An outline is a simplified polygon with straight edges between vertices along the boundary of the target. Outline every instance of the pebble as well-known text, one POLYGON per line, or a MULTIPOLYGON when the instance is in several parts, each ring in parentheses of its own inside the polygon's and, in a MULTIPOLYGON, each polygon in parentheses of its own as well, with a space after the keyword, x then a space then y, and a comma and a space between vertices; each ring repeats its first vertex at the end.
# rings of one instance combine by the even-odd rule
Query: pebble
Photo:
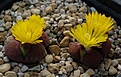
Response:
POLYGON ((53 59, 54 62, 59 62, 61 60, 60 56, 55 56, 53 59))
POLYGON ((76 12, 77 10, 77 6, 74 4, 69 4, 68 7, 69 7, 69 11, 72 12, 76 12))
POLYGON ((72 24, 65 24, 64 27, 65 29, 70 30, 72 28, 72 24))
POLYGON ((80 70, 75 70, 74 73, 74 77, 79 77, 80 75, 80 70))
POLYGON ((30 74, 28 73, 24 73, 24 77, 30 77, 30 74))
POLYGON ((108 71, 102 70, 101 71, 100 69, 99 74, 103 76, 107 76, 108 75, 108 71))
POLYGON ((66 15, 65 14, 61 14, 61 18, 64 19, 66 18, 66 15))
POLYGON ((117 74, 118 70, 117 72, 117 69, 112 66, 110 66, 109 71, 109 75, 113 75, 117 74))
POLYGON ((31 68, 27 69, 30 71, 39 71, 43 68, 40 67, 40 65, 36 65, 38 66, 35 66, 31 68))
POLYGON ((4 74, 0 73, 0 77, 3 77, 3 75, 4 74))
POLYGON ((82 6, 79 10, 79 11, 84 13, 87 12, 87 7, 86 6, 82 6))
POLYGON ((16 22, 18 20, 22 20, 23 19, 22 16, 17 16, 16 18, 16 22))
POLYGON ((47 70, 42 70, 40 73, 42 77, 47 77, 45 76, 52 74, 47 70))
POLYGON ((28 66, 24 65, 21 67, 21 71, 24 72, 28 70, 28 66))
POLYGON ((77 21, 80 25, 82 23, 83 19, 78 19, 77 21))
POLYGON ((78 66, 78 68, 80 71, 80 73, 84 73, 84 69, 80 66, 78 66))
POLYGON ((119 63, 117 68, 119 68, 117 69, 121 71, 121 65, 119 63))
POLYGON ((15 11, 20 7, 14 3, 12 7, 12 10, 15 11))
POLYGON ((57 77, 53 74, 50 74, 45 77, 57 77))
POLYGON ((21 73, 17 73, 19 77, 23 77, 24 75, 24 73, 20 72, 21 73))
POLYGON ((59 66, 56 64, 51 64, 53 63, 49 64, 48 65, 48 70, 52 73, 57 73, 59 70, 59 66))
POLYGON ((11 16, 7 15, 4 16, 5 21, 9 22, 13 21, 12 20, 11 16))
POLYGON ((70 17, 69 20, 72 25, 76 25, 77 21, 76 18, 72 17, 70 17))
POLYGON ((18 63, 16 62, 11 62, 11 66, 14 67, 18 65, 18 63))
POLYGON ((91 76, 87 73, 84 73, 79 76, 81 77, 89 77, 91 76))
POLYGON ((4 24, 6 30, 10 29, 12 25, 12 23, 10 22, 6 22, 5 26, 4 24))
POLYGON ((26 3, 24 2, 19 2, 19 6, 21 7, 25 7, 26 3))
POLYGON ((19 66, 16 66, 11 70, 17 73, 19 72, 20 68, 19 66))
POLYGON ((0 65, 4 63, 5 62, 1 59, 3 58, 0 58, 0 65))
POLYGON ((28 4, 35 4, 39 2, 38 0, 23 0, 28 4))
POLYGON ((60 47, 57 45, 51 45, 50 44, 49 49, 50 52, 56 54, 54 55, 59 55, 61 51, 60 47))
POLYGON ((31 9, 32 14, 40 15, 38 14, 40 14, 40 10, 38 9, 31 9))
POLYGON ((59 20, 58 24, 58 28, 61 29, 64 25, 64 20, 59 20))
POLYGON ((67 47, 69 44, 69 36, 66 36, 61 40, 60 45, 62 47, 67 47))
POLYGON ((116 60, 112 60, 112 61, 111 65, 115 67, 116 66, 117 66, 119 62, 116 60))
POLYGON ((76 62, 72 62, 72 65, 74 69, 78 69, 78 64, 76 62))
POLYGON ((46 14, 47 13, 51 13, 53 10, 52 6, 47 6, 45 9, 46 14))
POLYGON ((27 17, 31 16, 31 11, 29 10, 25 10, 23 14, 22 15, 23 18, 27 18, 27 17))
POLYGON ((10 65, 10 63, 5 63, 1 65, 0 66, 0 72, 3 73, 7 71, 11 68, 10 65))
POLYGON ((17 74, 13 71, 7 71, 5 74, 6 77, 17 77, 17 74))
POLYGON ((66 64, 65 68, 67 72, 71 72, 73 70, 73 66, 70 64, 66 64))
POLYGON ((53 57, 54 56, 47 54, 45 58, 45 62, 47 63, 51 63, 53 61, 53 57))
POLYGON ((0 31, 3 31, 1 32, 5 31, 5 28, 4 27, 0 27, 0 31))
POLYGON ((106 59, 105 62, 105 69, 108 70, 112 62, 111 59, 106 59))
POLYGON ((94 70, 90 68, 91 69, 89 69, 84 73, 88 73, 90 76, 95 74, 94 70))

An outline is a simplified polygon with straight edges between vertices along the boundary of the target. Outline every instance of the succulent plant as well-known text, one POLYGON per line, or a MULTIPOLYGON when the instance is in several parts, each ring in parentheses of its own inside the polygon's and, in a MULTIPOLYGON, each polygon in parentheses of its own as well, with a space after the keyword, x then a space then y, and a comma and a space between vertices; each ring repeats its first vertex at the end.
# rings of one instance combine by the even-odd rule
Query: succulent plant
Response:
POLYGON ((111 20, 111 17, 106 17, 104 14, 102 15, 97 12, 93 12, 86 15, 86 22, 81 25, 77 25, 75 28, 71 28, 70 35, 75 38, 78 42, 74 42, 74 43, 70 45, 69 49, 69 53, 71 54, 74 59, 83 64, 87 66, 92 68, 98 66, 106 56, 109 51, 110 51, 111 45, 110 41, 108 40, 108 36, 107 32, 113 28, 115 26, 111 26, 115 23, 113 22, 115 21, 111 20))
POLYGON ((47 35, 43 30, 45 23, 44 19, 39 16, 36 16, 35 14, 31 16, 28 20, 23 20, 25 21, 21 20, 17 21, 17 23, 16 24, 12 26, 11 30, 10 30, 13 36, 10 36, 7 40, 5 46, 5 55, 9 58, 14 61, 23 63, 27 64, 31 64, 39 61, 45 56, 46 52, 45 46, 46 48, 49 44, 49 39, 47 35))

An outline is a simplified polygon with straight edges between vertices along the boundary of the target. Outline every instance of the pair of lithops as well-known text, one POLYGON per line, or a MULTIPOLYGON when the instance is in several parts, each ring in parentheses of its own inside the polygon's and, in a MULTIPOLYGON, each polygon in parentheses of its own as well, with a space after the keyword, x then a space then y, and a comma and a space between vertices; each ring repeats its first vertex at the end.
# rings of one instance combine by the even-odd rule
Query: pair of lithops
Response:
MULTIPOLYGON (((107 32, 113 28, 113 26, 112 26, 114 22, 112 21, 110 17, 106 17, 105 15, 98 14, 98 12, 93 12, 86 15, 86 22, 81 24, 82 25, 78 25, 71 29, 69 34, 77 40, 79 42, 73 42, 69 47, 69 51, 68 51, 75 60, 89 67, 95 67, 99 65, 101 61, 105 58, 108 52, 110 51, 111 45, 110 41, 108 40, 108 36, 107 32)), ((11 30, 10 30, 13 36, 13 37, 8 38, 8 39, 5 45, 5 55, 7 55, 11 60, 23 63, 30 64, 40 61, 40 60, 45 56, 46 52, 45 46, 46 48, 49 44, 49 39, 45 32, 43 32, 44 23, 45 23, 44 19, 39 17, 40 16, 33 15, 27 20, 22 21, 24 20, 17 21, 17 23, 16 24, 12 26, 11 30)))

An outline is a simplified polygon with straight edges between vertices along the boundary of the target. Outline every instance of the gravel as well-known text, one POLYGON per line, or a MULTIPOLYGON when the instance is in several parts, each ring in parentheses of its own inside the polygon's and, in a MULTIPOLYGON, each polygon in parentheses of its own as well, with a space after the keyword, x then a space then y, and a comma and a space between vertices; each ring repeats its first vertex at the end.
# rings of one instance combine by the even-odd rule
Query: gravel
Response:
POLYGON ((112 45, 111 51, 103 62, 97 68, 93 69, 89 68, 85 68, 75 61, 73 59, 69 53, 67 51, 69 47, 70 42, 75 41, 75 39, 71 38, 68 33, 69 33, 70 28, 78 24, 82 24, 83 21, 85 21, 85 17, 86 13, 90 10, 92 11, 96 11, 97 10, 93 7, 89 7, 86 3, 80 0, 34 0, 26 0, 14 3, 11 9, 6 10, 1 12, 0 15, 0 51, 1 64, 0 67, 0 76, 13 77, 11 76, 18 77, 39 77, 43 76, 50 77, 89 77, 101 77, 105 76, 109 77, 112 76, 116 76, 120 73, 121 69, 121 43, 121 30, 120 26, 115 25, 114 29, 108 32, 109 36, 109 40, 111 41, 112 45), (27 18, 33 14, 36 14, 41 16, 42 18, 43 16, 46 21, 46 26, 43 30, 48 34, 50 41, 50 46, 47 48, 51 51, 46 56, 46 57, 41 60, 37 65, 33 65, 31 66, 20 63, 14 62, 8 59, 4 54, 4 45, 2 42, 6 40, 8 36, 12 35, 9 31, 13 23, 14 25, 17 19, 18 20, 29 19, 27 18))

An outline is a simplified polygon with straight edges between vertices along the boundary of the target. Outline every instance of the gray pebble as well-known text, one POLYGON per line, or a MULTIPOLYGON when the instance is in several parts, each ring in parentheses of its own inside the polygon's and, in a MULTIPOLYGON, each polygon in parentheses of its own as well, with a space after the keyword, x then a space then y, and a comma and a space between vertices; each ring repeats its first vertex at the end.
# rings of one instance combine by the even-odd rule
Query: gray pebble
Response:
POLYGON ((24 65, 21 67, 21 71, 24 72, 28 70, 28 66, 24 65))

